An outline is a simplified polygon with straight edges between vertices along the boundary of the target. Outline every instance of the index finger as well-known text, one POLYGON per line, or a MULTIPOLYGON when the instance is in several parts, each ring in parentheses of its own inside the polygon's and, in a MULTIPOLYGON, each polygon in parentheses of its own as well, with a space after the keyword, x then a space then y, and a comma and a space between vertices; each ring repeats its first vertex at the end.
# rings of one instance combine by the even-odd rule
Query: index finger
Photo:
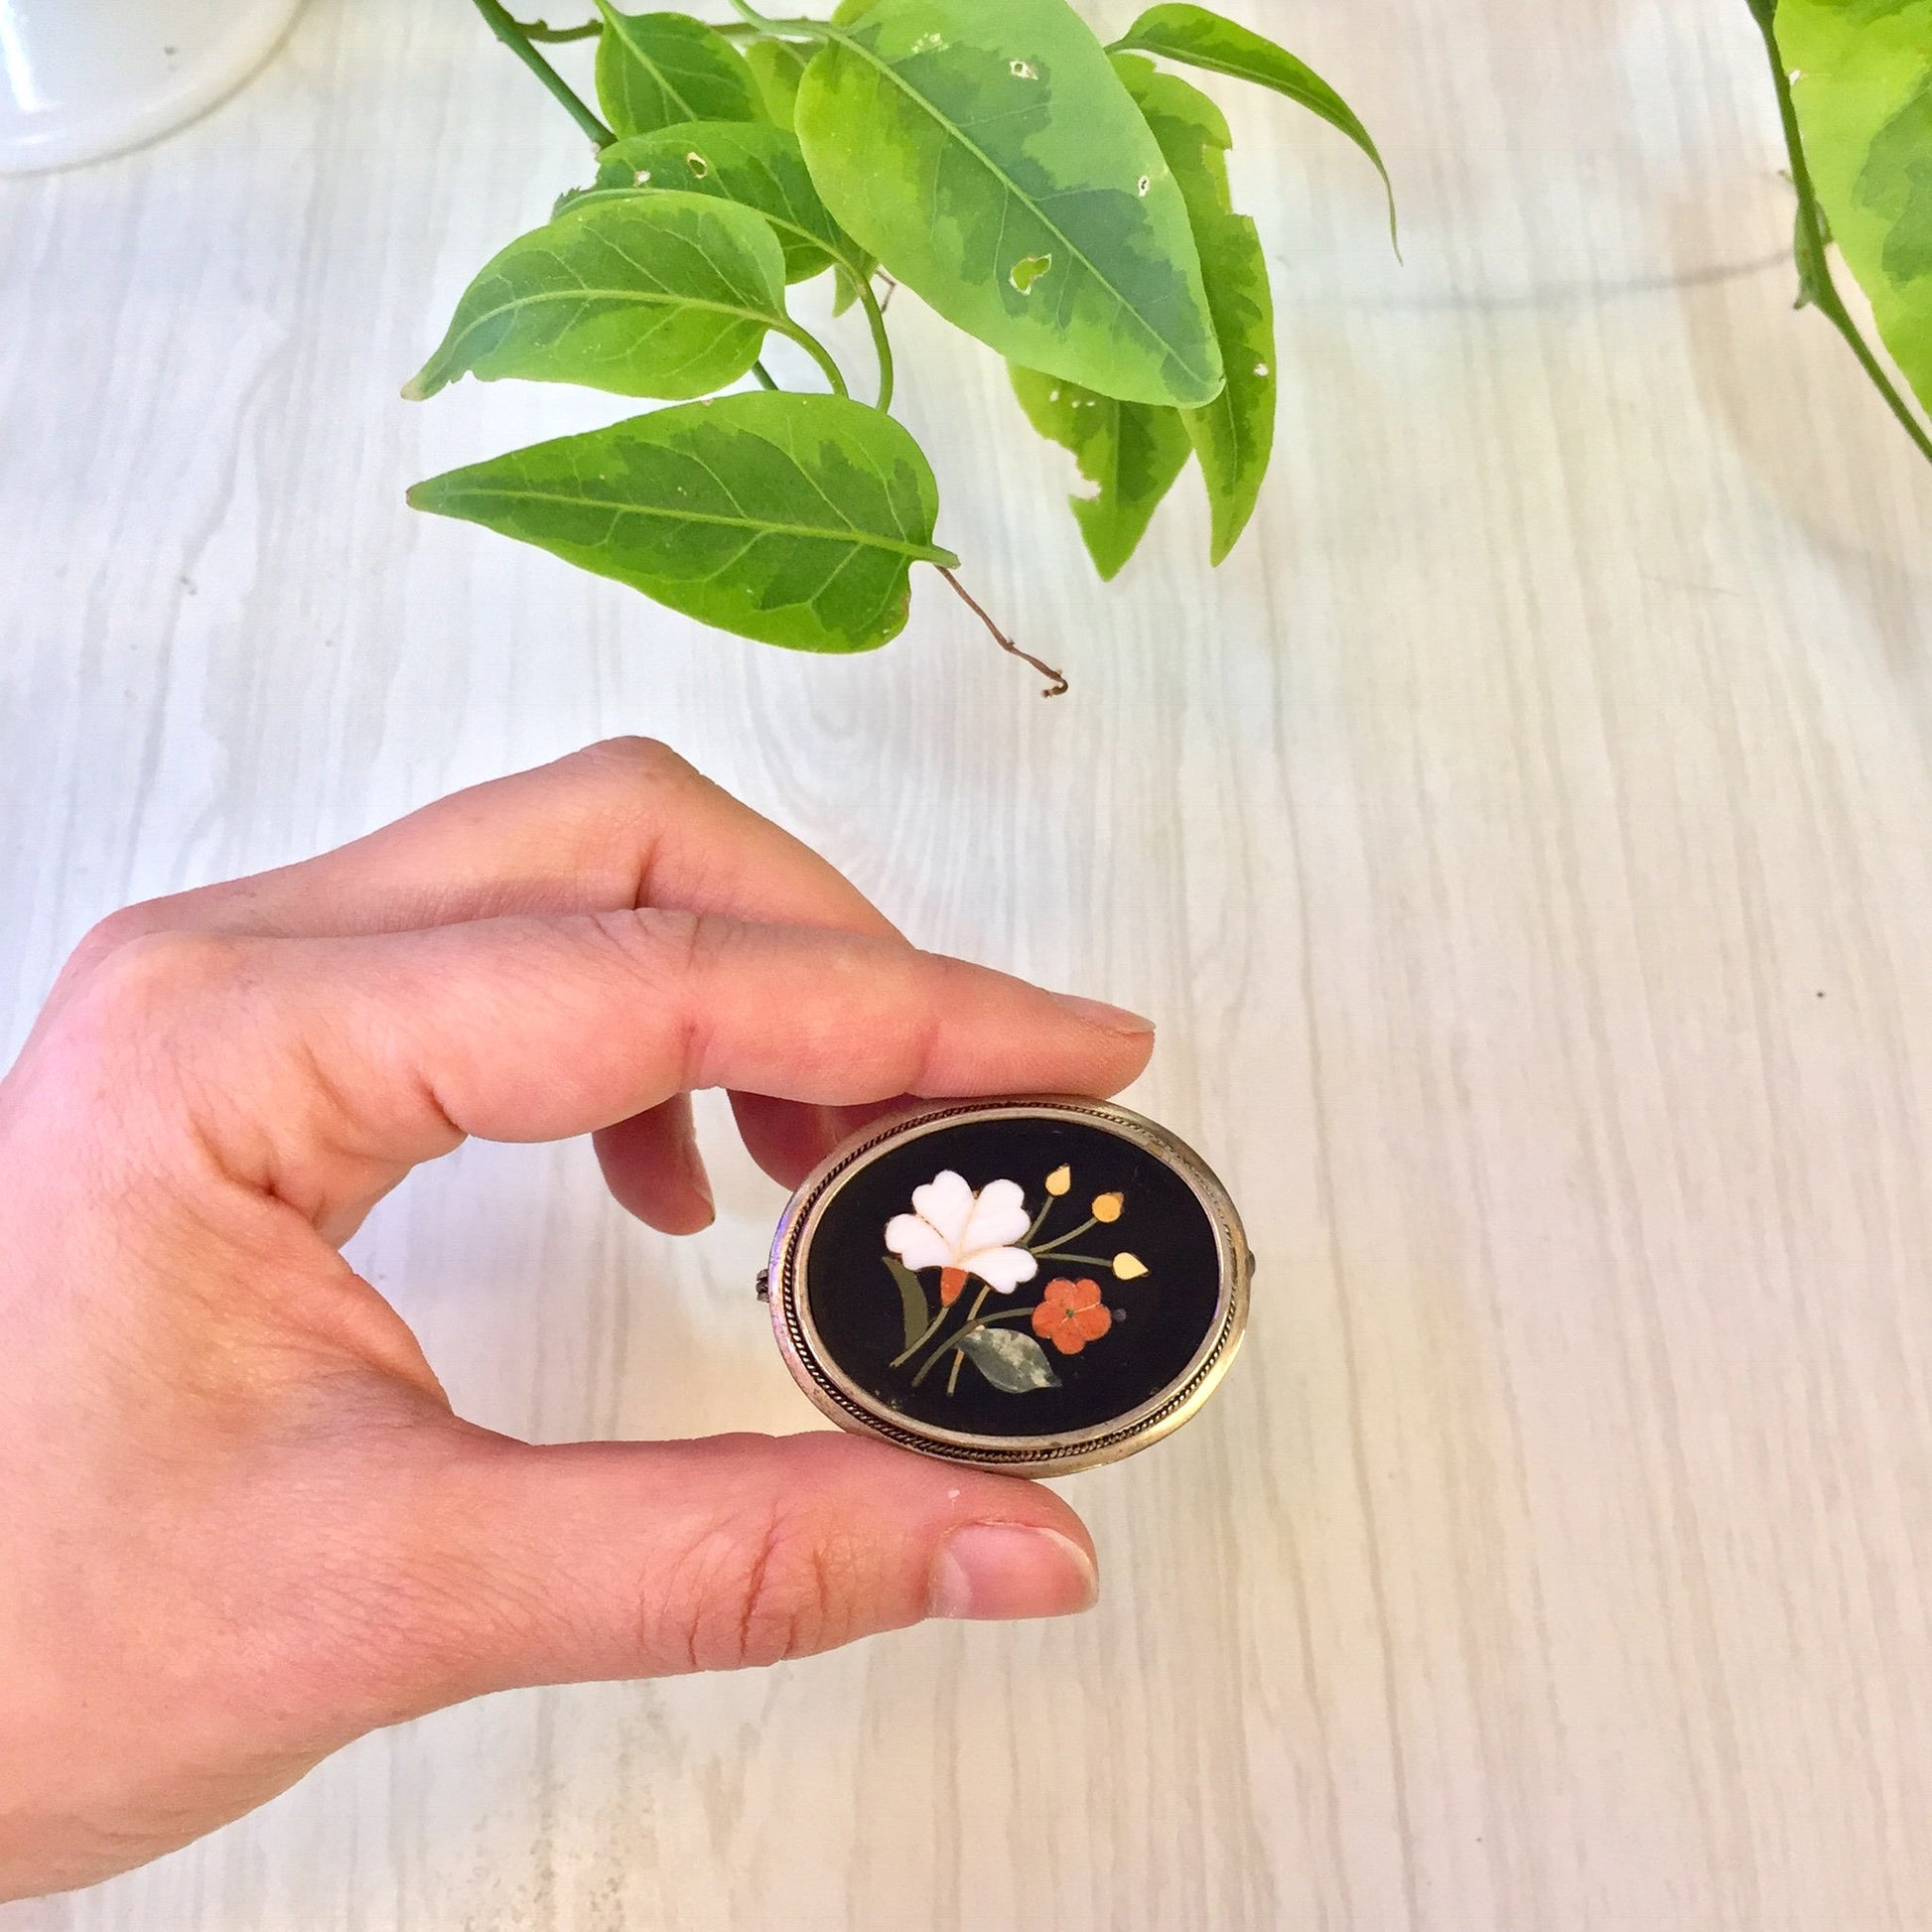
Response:
POLYGON ((169 1038, 201 1099, 195 1124, 236 1176, 280 1195, 318 1222, 390 1186, 403 1171, 474 1136, 502 1141, 554 1140, 595 1131, 695 1087, 726 1086, 822 1106, 864 1105, 903 1094, 947 1097, 1041 1089, 1108 1095, 1134 1079, 1152 1051, 1152 1025, 1118 1009, 1046 991, 990 969, 867 935, 650 911, 492 920, 380 937, 276 941, 168 937, 128 946, 100 974, 95 998, 129 1000, 142 1014, 140 1051, 169 1038))
POLYGON ((640 737, 605 741, 546 764, 460 790, 334 850, 280 868, 143 902, 104 922, 101 947, 161 930, 286 937, 342 936, 406 930, 509 914, 612 910, 646 905, 804 925, 830 925, 895 937, 894 925, 825 858, 710 780, 667 746, 640 737))

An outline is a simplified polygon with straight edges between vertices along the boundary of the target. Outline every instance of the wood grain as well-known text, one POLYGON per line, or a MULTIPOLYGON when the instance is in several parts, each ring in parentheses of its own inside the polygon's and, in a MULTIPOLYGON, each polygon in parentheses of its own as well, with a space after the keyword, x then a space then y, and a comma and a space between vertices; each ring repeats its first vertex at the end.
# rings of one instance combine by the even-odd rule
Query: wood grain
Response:
MULTIPOLYGON (((586 171, 570 127, 452 0, 317 0, 270 71, 198 127, 135 158, 0 188, 0 1042, 17 1043, 66 947, 122 899, 302 855, 452 787, 622 729, 656 733, 826 850, 922 939, 1155 1012, 1166 1042, 1137 1100, 1210 1153, 1245 1207, 1261 1263, 1251 1348, 1209 1415, 1156 1453, 1067 1483, 1103 1547, 1106 1602, 1078 1627, 927 1629, 759 1675, 505 1696, 364 1740, 251 1820, 116 1884, 0 1914, 8 1932, 906 1927, 943 1932, 1474 1928, 1852 1932, 1932 1923, 1932 1315, 1928 1315, 1932 751, 1932 483, 1822 323, 1790 312, 1789 196, 1743 0, 1383 0, 1355 9, 1246 0, 1362 107, 1396 177, 1407 261, 1390 259, 1373 174, 1313 121, 1227 87, 1243 188, 1279 268, 1286 388, 1281 455, 1253 534, 1213 577, 1191 483, 1118 586, 1098 589, 996 365, 903 299, 894 307, 910 421, 936 455, 951 542, 983 595, 1074 680, 1051 707, 931 584, 904 638, 873 659, 820 663, 711 635, 538 554, 403 510, 403 484, 449 464, 608 415, 595 398, 470 384, 421 409, 396 398, 471 269, 586 171)), ((465 1414, 541 1439, 807 1426, 748 1290, 777 1202, 708 1115, 724 1218, 688 1245, 629 1226, 601 1196, 587 1150, 465 1149, 384 1207, 355 1254, 415 1324, 465 1414)))

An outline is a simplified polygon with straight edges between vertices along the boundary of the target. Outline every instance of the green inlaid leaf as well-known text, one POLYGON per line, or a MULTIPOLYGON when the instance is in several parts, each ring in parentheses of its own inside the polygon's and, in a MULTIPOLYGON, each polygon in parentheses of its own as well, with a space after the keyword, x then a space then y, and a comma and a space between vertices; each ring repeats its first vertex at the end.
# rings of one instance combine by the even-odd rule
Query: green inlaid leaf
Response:
POLYGON ((1136 56, 1115 56, 1116 65, 1146 116, 1180 187, 1192 224, 1227 380, 1219 397, 1182 417, 1201 464, 1212 512, 1211 562, 1218 566, 1232 549, 1252 515, 1273 453, 1277 400, 1274 310, 1265 254, 1253 220, 1232 211, 1225 158, 1231 140, 1225 119, 1207 95, 1136 56))
POLYGON ((815 185, 840 225, 934 309, 1014 361, 1131 400, 1188 406, 1207 402, 1221 387, 1220 361, 1184 204, 1154 139, 1095 38, 1065 0, 845 0, 799 88, 796 126, 815 185))
POLYGON ((1932 410, 1932 0, 1780 0, 1774 17, 1777 46, 1789 72, 1808 167, 1841 254, 1869 299, 1880 337, 1922 404, 1932 410))
POLYGON ((1369 158, 1382 178, 1388 203, 1391 237, 1395 236, 1396 216, 1392 185, 1377 147, 1362 122, 1335 89, 1298 58, 1258 33, 1198 5, 1161 4, 1146 10, 1111 51, 1137 51, 1264 85, 1300 103, 1346 136, 1369 158))
POLYGON ((680 122, 696 120, 758 121, 766 117, 762 96, 753 71, 726 37, 692 17, 672 12, 621 14, 604 0, 596 0, 605 25, 600 36, 595 70, 597 94, 606 120, 620 137, 645 133, 680 122))
POLYGON ((1030 1335, 1010 1328, 988 1326, 969 1331, 959 1338, 958 1346, 997 1389, 1017 1393, 1061 1386, 1059 1380, 1038 1343, 1030 1335))
POLYGON ((544 227, 513 242, 481 271, 460 302, 442 345, 403 391, 411 399, 427 398, 467 371, 486 380, 510 377, 579 383, 626 395, 683 399, 721 388, 748 373, 769 330, 792 331, 783 303, 785 258, 768 224, 753 209, 694 194, 592 194, 571 206, 544 227))
POLYGON ((654 192, 668 190, 705 195, 751 207, 767 219, 784 252, 786 281, 795 282, 815 276, 837 261, 859 271, 865 259, 862 251, 837 227, 814 188, 795 137, 777 126, 737 122, 691 122, 617 142, 600 154, 600 182, 608 169, 626 184, 654 192))
POLYGON ((910 1350, 925 1335, 931 1318, 931 1310, 916 1276, 894 1256, 888 1255, 883 1259, 900 1295, 905 1349, 910 1350))
POLYGON ((907 616, 912 563, 957 564, 955 556, 931 543, 939 499, 931 469, 911 436, 890 417, 849 399, 813 394, 747 392, 656 411, 598 431, 538 445, 421 483, 408 492, 413 507, 478 522, 631 586, 677 611, 737 634, 796 649, 844 653, 878 647, 899 632, 907 616))
POLYGON ((743 56, 757 78, 768 117, 775 124, 788 131, 794 128, 797 91, 812 50, 796 43, 773 40, 760 40, 749 45, 743 56))
POLYGON ((1068 499, 1090 555, 1102 579, 1114 578, 1138 546, 1158 506, 1185 465, 1192 445, 1180 412, 1169 406, 1119 401, 1059 378, 1012 365, 1010 371, 1015 391, 1035 430, 1073 454, 1083 477, 1096 486, 1093 494, 1068 499))

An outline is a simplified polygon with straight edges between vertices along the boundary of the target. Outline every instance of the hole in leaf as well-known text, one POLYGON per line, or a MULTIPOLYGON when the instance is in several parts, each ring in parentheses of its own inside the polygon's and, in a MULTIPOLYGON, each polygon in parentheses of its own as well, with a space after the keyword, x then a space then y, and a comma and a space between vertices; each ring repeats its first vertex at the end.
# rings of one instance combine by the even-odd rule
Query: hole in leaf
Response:
POLYGON ((1010 63, 1010 70, 1015 77, 1029 79, 1037 78, 1036 70, 1027 61, 1016 59, 1010 63))
POLYGON ((1026 295, 1039 278, 1049 271, 1052 265, 1052 255, 1030 255, 1017 260, 1011 269, 1009 279, 1011 284, 1019 293, 1026 295))
POLYGON ((1270 372, 1267 363, 1257 363, 1253 371, 1256 377, 1266 378, 1270 372))
POLYGON ((939 33, 935 31, 923 35, 908 49, 908 56, 914 56, 931 52, 943 52, 947 44, 939 33))
POLYGON ((1144 198, 1149 192, 1151 185, 1151 178, 1144 175, 1139 179, 1137 193, 1144 198))
POLYGON ((651 179, 650 170, 637 170, 633 176, 634 185, 639 186, 647 185, 651 179))
POLYGON ((710 172, 709 163, 702 154, 692 151, 686 155, 687 165, 692 175, 698 179, 705 179, 710 172))

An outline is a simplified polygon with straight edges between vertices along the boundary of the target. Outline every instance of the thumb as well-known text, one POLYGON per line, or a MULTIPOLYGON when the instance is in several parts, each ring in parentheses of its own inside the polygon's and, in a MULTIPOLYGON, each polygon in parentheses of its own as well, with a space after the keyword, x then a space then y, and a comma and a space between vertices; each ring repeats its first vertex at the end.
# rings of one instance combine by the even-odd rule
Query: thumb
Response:
POLYGON ((510 1687, 766 1665, 934 1617, 1025 1618, 1078 1612, 1096 1600, 1093 1545, 1078 1517, 1052 1493, 1029 1481, 933 1461, 884 1445, 826 1432, 777 1439, 747 1434, 668 1444, 584 1444, 539 1448, 465 1429, 472 1441, 433 1487, 430 1546, 414 1559, 434 1568, 406 1595, 443 1606, 418 1637, 427 1706, 510 1687))

